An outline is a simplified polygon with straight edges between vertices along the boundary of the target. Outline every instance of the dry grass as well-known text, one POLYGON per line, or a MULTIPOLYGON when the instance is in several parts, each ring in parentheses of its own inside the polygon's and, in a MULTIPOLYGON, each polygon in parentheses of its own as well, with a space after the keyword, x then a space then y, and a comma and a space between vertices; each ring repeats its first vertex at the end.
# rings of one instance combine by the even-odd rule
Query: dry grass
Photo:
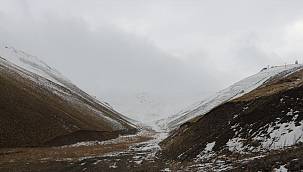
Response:
POLYGON ((301 86, 303 83, 303 70, 300 70, 296 72, 285 78, 281 78, 277 77, 278 78, 273 78, 268 82, 260 87, 232 101, 233 102, 248 101, 253 100, 257 98, 265 96, 269 96, 289 89, 301 86))
POLYGON ((39 162, 44 160, 47 161, 60 161, 60 160, 64 161, 68 160, 72 161, 76 161, 80 158, 94 156, 100 156, 112 152, 116 152, 126 150, 132 145, 138 143, 147 141, 152 138, 149 136, 136 136, 130 137, 125 138, 122 142, 112 143, 103 145, 99 144, 90 146, 68 147, 56 147, 42 148, 44 147, 36 148, 24 148, 4 149, 0 149, 0 165, 11 162, 39 162))

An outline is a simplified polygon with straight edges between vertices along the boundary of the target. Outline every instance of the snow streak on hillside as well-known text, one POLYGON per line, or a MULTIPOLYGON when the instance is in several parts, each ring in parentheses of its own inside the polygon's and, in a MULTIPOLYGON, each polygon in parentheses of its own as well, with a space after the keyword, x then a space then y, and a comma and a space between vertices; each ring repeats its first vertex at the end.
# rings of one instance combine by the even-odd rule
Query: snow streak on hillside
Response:
POLYGON ((200 102, 196 103, 188 108, 179 112, 175 115, 164 120, 159 121, 158 123, 162 128, 166 128, 170 130, 174 129, 189 120, 197 116, 205 114, 214 108, 224 103, 250 92, 260 86, 271 78, 279 74, 288 75, 301 68, 302 68, 302 65, 288 65, 284 66, 278 66, 267 69, 240 81, 236 83, 225 89, 218 92, 212 96, 207 98, 200 102))
POLYGON ((113 129, 118 130, 126 129, 123 126, 125 123, 131 126, 136 127, 129 122, 127 117, 125 117, 114 110, 113 110, 111 106, 104 102, 101 102, 83 91, 66 78, 59 72, 34 56, 28 54, 24 52, 11 47, 0 44, 0 60, 1 64, 13 70, 20 74, 20 75, 33 81, 39 85, 47 89, 58 96, 62 97, 65 100, 87 110, 91 114, 96 114, 104 120, 112 124, 113 129), (105 107, 111 116, 107 113, 103 113, 103 112, 99 110, 105 107))
POLYGON ((0 44, 0 57, 1 57, 18 66, 26 70, 36 74, 53 82, 57 84, 65 87, 71 89, 71 90, 81 94, 85 94, 84 98, 88 99, 92 99, 97 102, 108 108, 112 108, 109 104, 105 102, 101 102, 90 96, 85 93, 76 86, 68 79, 64 76, 57 70, 51 67, 37 57, 29 54, 23 51, 17 49, 13 47, 0 44))
POLYGON ((67 79, 61 74, 56 70, 52 68, 42 61, 40 60, 36 57, 28 54, 22 51, 18 50, 13 47, 5 46, 1 45, 0 47, 1 57, 2 57, 20 67, 34 73, 60 85, 64 86, 64 82, 71 82, 67 79))

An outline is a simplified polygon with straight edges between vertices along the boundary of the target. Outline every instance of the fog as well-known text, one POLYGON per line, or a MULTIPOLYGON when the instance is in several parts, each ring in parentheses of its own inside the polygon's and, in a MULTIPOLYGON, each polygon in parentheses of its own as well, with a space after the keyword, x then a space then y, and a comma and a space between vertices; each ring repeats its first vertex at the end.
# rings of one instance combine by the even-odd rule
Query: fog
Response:
POLYGON ((215 0, 208 1, 184 0, 157 0, 153 1, 133 0, 28 0, 0 0, 0 41, 36 56, 58 70, 82 89, 104 101, 110 103, 115 109, 132 118, 145 122, 162 118, 171 115, 185 107, 210 95, 241 79, 258 72, 263 66, 293 63, 296 59, 303 62, 303 2, 298 0, 287 1, 283 0, 254 1, 242 0, 221 1, 215 0))

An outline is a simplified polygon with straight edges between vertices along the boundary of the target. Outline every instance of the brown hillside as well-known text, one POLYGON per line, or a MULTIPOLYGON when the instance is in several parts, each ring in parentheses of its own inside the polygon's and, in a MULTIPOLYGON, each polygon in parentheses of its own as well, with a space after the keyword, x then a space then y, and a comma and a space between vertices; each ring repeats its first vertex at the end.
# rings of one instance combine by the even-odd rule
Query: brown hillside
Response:
POLYGON ((136 129, 128 125, 128 122, 123 119, 118 113, 101 105, 96 102, 89 101, 76 93, 64 87, 54 83, 30 72, 24 71, 12 66, 4 60, 1 60, 0 67, 0 147, 18 147, 29 146, 58 145, 73 143, 78 141, 91 140, 104 140, 114 138, 123 133, 134 133, 136 129), (68 139, 62 139, 63 136, 69 136, 68 139), (85 138, 83 135, 80 131, 85 131, 85 138), (112 120, 118 121, 114 124, 112 120), (37 83, 35 80, 42 81, 37 83))
MULTIPOLYGON (((296 126, 300 126, 303 120, 303 90, 302 81, 303 71, 301 70, 286 76, 273 78, 267 83, 253 91, 239 98, 221 105, 215 108, 205 115, 196 117, 196 118, 183 124, 180 128, 172 132, 172 134, 161 143, 163 150, 163 155, 170 159, 175 159, 190 160, 194 158, 203 151, 208 143, 215 143, 213 150, 214 152, 228 156, 232 154, 228 149, 226 143, 234 138, 241 138, 242 147, 244 152, 249 153, 260 148, 260 145, 262 144, 254 139, 258 137, 266 139, 271 137, 268 128, 273 125, 277 125, 274 129, 279 129, 278 125, 295 123, 296 126), (286 112, 294 112, 289 115, 286 112)), ((291 132, 292 130, 286 131, 291 132)), ((263 149, 268 150, 261 147, 263 149)))

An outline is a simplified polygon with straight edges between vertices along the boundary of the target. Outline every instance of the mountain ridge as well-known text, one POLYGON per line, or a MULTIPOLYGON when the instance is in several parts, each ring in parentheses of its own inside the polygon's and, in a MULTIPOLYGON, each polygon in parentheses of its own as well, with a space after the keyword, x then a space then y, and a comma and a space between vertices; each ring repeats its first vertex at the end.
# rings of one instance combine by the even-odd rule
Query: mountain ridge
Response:
POLYGON ((284 165, 290 170, 296 171, 303 168, 302 158, 303 156, 302 148, 303 144, 303 84, 303 72, 302 65, 295 65, 291 69, 280 72, 269 78, 258 87, 245 94, 236 97, 215 107, 206 113, 202 113, 182 124, 179 128, 172 130, 169 136, 163 141, 160 144, 162 148, 162 156, 173 162, 176 161, 182 165, 175 164, 177 169, 182 167, 187 167, 185 171, 199 170, 204 171, 242 171, 249 166, 255 171, 259 170, 270 171, 279 164, 284 165), (266 158, 266 164, 263 163, 266 158))
POLYGON ((133 133, 137 130, 135 125, 126 120, 124 116, 84 92, 50 67, 41 62, 32 61, 31 56, 13 48, 6 47, 2 47, 0 54, 0 69, 1 71, 0 76, 1 82, 0 91, 2 96, 0 102, 1 110, 0 119, 1 135, 4 141, 1 142, 0 147, 35 146, 69 144, 80 141, 95 140, 103 140, 115 138, 120 134, 133 133), (91 131, 86 136, 82 134, 77 134, 78 131, 91 131), (70 139, 58 139, 65 135, 69 135, 70 139))
POLYGON ((290 65, 276 66, 263 70, 256 74, 241 80, 230 86, 201 101, 197 102, 196 103, 181 111, 176 114, 164 119, 162 119, 156 122, 158 126, 159 125, 164 129, 170 131, 175 129, 179 127, 183 123, 193 118, 202 114, 205 114, 214 108, 224 103, 241 96, 255 89, 271 79, 271 78, 280 74, 287 73, 291 73, 302 68, 302 65, 297 65, 293 64, 295 65, 290 65))

